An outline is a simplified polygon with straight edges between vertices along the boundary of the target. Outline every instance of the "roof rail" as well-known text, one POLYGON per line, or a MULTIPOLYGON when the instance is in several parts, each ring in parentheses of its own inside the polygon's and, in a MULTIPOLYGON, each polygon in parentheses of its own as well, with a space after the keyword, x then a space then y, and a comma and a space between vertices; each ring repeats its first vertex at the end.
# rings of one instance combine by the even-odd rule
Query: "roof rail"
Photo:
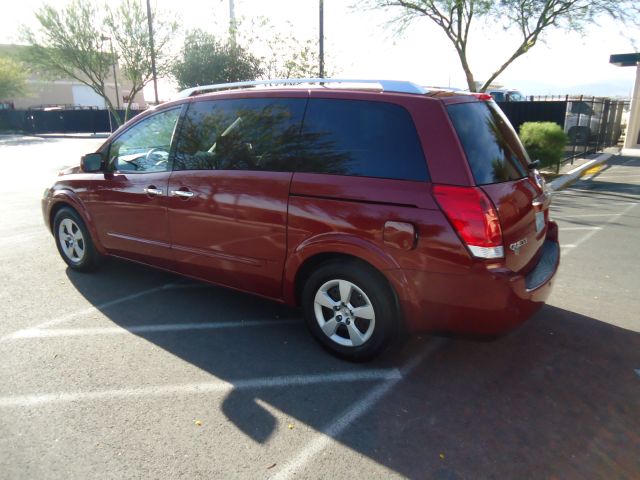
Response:
POLYGON ((338 79, 314 78, 294 78, 290 79, 275 79, 237 82, 199 86, 180 91, 173 99, 179 99, 214 91, 235 88, 270 85, 321 84, 334 83, 351 84, 368 84, 377 85, 382 91, 399 93, 422 94, 428 93, 426 89, 414 83, 408 81, 386 80, 338 79))

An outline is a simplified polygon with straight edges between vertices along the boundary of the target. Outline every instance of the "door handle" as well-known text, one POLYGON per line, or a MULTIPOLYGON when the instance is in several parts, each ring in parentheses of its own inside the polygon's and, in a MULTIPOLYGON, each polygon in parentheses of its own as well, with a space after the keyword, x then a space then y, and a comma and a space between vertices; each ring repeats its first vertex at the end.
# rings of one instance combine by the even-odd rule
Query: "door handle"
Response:
POLYGON ((174 190, 170 192, 171 195, 183 198, 190 198, 194 196, 194 193, 190 191, 180 190, 174 190))
POLYGON ((162 189, 158 189, 153 186, 151 186, 146 188, 145 187, 144 191, 146 194, 154 196, 160 196, 164 194, 164 193, 162 189))

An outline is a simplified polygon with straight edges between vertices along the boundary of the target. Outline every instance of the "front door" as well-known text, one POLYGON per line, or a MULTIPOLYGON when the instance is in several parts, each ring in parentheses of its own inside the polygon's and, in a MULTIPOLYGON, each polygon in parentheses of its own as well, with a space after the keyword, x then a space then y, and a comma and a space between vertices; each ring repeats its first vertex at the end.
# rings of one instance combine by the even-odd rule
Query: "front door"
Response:
POLYGON ((107 149, 108 160, 106 170, 102 178, 95 183, 90 194, 91 201, 89 207, 100 240, 105 248, 112 254, 166 268, 172 268, 173 264, 171 255, 167 221, 167 189, 170 172, 169 167, 169 154, 176 123, 180 113, 179 107, 152 115, 135 124, 115 139, 107 149))
POLYGON ((195 102, 191 104, 182 125, 176 147, 176 155, 168 190, 170 236, 177 270, 182 273, 231 287, 273 298, 281 298, 281 284, 286 252, 287 213, 292 161, 306 102, 306 98, 256 98, 195 102))

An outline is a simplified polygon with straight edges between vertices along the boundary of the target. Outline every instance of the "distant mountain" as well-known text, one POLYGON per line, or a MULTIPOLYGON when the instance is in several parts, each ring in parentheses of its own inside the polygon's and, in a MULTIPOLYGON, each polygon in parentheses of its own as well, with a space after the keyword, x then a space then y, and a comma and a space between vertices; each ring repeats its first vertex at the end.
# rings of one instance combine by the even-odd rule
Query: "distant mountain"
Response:
POLYGON ((631 96, 633 87, 633 81, 616 79, 612 80, 591 83, 566 86, 526 80, 509 82, 509 87, 519 89, 524 95, 579 95, 629 98, 631 96))

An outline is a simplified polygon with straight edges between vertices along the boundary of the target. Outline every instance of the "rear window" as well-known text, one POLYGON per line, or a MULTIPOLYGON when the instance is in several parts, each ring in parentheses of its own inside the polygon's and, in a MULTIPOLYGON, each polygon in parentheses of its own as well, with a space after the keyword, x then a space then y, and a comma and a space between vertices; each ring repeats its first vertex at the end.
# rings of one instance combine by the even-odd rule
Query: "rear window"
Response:
POLYGON ((482 185, 517 180, 525 177, 527 173, 528 157, 520 141, 511 125, 498 106, 491 102, 473 102, 451 105, 447 108, 450 117, 461 142, 477 185, 482 185))

